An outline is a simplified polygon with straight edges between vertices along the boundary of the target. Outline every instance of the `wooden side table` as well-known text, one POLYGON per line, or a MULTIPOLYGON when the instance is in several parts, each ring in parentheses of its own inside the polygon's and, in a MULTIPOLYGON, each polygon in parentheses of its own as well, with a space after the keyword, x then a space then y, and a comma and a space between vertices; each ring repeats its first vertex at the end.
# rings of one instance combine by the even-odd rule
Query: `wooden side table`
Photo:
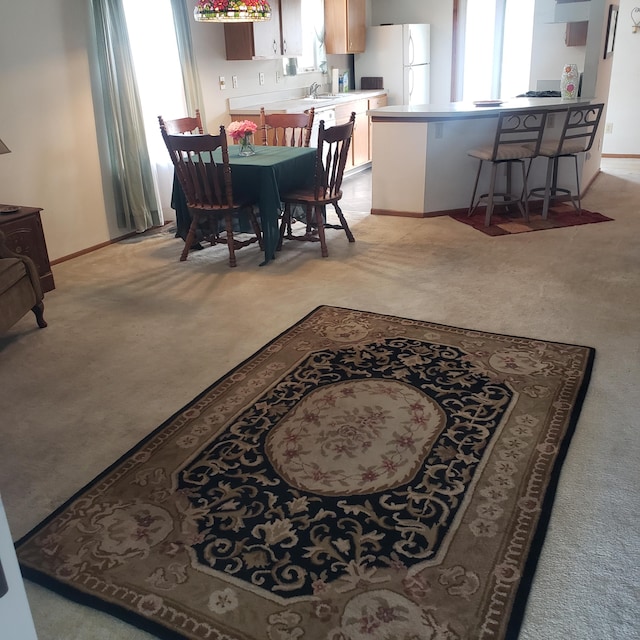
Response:
MULTIPOLYGON (((42 208, 26 207, 20 206, 16 212, 0 214, 0 228, 5 234, 7 247, 16 253, 26 255, 32 259, 36 265, 39 274, 43 292, 48 292, 55 288, 54 280, 50 265, 40 214, 42 208)), ((10 205, 0 205, 0 210, 5 207, 10 205)))

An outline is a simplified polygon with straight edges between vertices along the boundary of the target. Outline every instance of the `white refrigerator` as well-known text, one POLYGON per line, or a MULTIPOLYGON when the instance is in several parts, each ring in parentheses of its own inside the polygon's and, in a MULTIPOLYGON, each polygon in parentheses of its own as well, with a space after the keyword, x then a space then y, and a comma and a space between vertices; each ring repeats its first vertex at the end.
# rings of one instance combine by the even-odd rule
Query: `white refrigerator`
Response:
POLYGON ((383 77, 383 87, 388 91, 388 105, 407 105, 428 104, 430 100, 430 24, 398 24, 368 27, 366 37, 366 49, 364 53, 355 55, 354 61, 356 80, 356 88, 360 88, 360 81, 363 76, 383 77))

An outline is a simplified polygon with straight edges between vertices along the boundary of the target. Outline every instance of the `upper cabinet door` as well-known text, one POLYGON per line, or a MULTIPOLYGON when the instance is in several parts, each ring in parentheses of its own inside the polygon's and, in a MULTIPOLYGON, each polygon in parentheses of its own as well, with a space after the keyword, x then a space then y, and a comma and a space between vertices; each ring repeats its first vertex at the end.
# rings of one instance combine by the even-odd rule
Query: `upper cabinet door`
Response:
POLYGON ((361 53, 365 51, 366 35, 366 0, 325 0, 325 43, 326 53, 333 54, 361 53))
POLYGON ((293 57, 302 55, 303 51, 302 32, 302 17, 301 4, 302 0, 280 0, 281 22, 282 55, 286 57, 293 57))
POLYGON ((347 0, 347 43, 348 53, 361 53, 365 51, 366 43, 366 0, 347 0))
POLYGON ((263 22, 249 23, 253 28, 254 34, 254 57, 259 58, 268 58, 279 57, 281 53, 280 34, 280 10, 278 2, 275 1, 270 3, 272 11, 271 20, 263 22))
POLYGON ((225 23, 224 28, 226 51, 226 59, 231 60, 249 60, 254 59, 277 58, 281 57, 280 7, 278 2, 274 0, 271 4, 272 14, 270 21, 247 23, 225 23))

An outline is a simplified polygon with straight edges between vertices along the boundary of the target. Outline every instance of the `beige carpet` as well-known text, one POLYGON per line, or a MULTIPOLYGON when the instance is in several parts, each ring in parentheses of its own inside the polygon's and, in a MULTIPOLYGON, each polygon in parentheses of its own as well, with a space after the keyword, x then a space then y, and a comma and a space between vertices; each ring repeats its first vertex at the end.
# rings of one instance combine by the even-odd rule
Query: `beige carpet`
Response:
MULTIPOLYGON (((564 467, 544 548, 533 585, 520 638, 530 640, 637 638, 638 600, 638 514, 640 510, 637 487, 640 350, 640 161, 604 160, 604 168, 584 200, 584 206, 615 218, 612 222, 493 239, 448 218, 416 220, 366 215, 366 177, 353 179, 344 205, 357 241, 351 246, 339 232, 329 232, 329 259, 321 259, 317 245, 287 244, 275 264, 258 269, 259 254, 250 248, 239 253, 239 267, 229 270, 222 247, 200 252, 179 264, 180 243, 167 233, 121 243, 54 267, 57 289, 45 297, 48 328, 40 331, 28 315, 0 339, 0 410, 3 442, 0 451, 0 489, 14 538, 21 536, 205 387, 319 304, 330 304, 496 332, 594 346, 598 353, 587 399, 564 467)), ((40 640, 137 639, 152 637, 108 615, 75 604, 28 582, 27 590, 40 640)))

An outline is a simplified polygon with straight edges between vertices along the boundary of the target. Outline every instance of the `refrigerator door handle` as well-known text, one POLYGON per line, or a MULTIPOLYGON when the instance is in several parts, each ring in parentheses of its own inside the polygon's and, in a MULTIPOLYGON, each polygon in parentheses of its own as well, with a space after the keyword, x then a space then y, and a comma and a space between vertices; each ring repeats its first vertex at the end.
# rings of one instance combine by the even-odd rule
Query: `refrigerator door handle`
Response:
POLYGON ((408 101, 410 105, 411 103, 411 99, 414 89, 414 70, 412 66, 413 65, 409 65, 408 70, 408 96, 409 100, 408 101))
POLYGON ((409 65, 413 64, 415 60, 415 47, 413 38, 411 32, 409 32, 408 52, 409 54, 409 65))

